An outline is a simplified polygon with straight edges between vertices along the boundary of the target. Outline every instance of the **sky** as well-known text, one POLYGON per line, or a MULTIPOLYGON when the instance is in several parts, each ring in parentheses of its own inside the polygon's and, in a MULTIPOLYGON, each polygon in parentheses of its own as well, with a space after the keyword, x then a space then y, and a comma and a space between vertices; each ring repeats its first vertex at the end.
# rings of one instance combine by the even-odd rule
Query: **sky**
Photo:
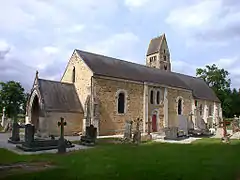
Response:
POLYGON ((196 68, 202 68, 209 64, 215 63, 219 68, 224 68, 230 73, 230 77, 232 81, 232 87, 240 88, 240 0, 182 0, 180 1, 172 0, 86 0, 9 0, 7 1, 2 1, 0 7, 0 81, 7 81, 12 80, 19 81, 28 92, 31 88, 37 69, 41 78, 55 80, 60 80, 69 59, 73 53, 74 49, 78 49, 106 55, 141 64, 145 64, 145 58, 148 46, 151 39, 165 32, 171 55, 172 70, 178 72, 190 75, 195 76, 196 68))

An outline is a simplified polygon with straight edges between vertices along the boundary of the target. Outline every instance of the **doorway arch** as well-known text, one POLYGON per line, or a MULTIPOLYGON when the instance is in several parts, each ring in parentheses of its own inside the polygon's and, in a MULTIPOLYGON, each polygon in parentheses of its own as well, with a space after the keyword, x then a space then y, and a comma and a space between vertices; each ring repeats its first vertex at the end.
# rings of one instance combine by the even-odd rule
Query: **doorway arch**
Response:
POLYGON ((152 113, 152 117, 151 115, 152 121, 152 132, 157 132, 158 131, 159 121, 159 114, 158 110, 154 110, 152 113))
POLYGON ((35 95, 35 96, 32 103, 31 114, 31 122, 34 126, 35 127, 35 131, 39 128, 39 124, 40 108, 39 99, 37 95, 35 95))

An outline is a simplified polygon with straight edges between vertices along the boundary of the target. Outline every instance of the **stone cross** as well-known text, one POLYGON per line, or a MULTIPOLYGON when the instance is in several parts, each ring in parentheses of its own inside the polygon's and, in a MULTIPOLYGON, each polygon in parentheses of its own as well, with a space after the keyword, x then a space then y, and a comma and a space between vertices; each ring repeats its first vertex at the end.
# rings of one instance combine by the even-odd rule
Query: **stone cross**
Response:
POLYGON ((68 125, 66 124, 68 123, 64 122, 64 118, 63 117, 59 118, 62 120, 59 122, 58 121, 58 126, 61 126, 61 133, 58 143, 58 153, 65 153, 66 151, 66 144, 64 138, 64 126, 68 125))
POLYGON ((64 136, 64 126, 68 125, 66 124, 68 123, 64 122, 64 118, 62 117, 59 119, 62 121, 58 122, 58 126, 61 126, 61 131, 60 138, 62 138, 63 140, 64 136))

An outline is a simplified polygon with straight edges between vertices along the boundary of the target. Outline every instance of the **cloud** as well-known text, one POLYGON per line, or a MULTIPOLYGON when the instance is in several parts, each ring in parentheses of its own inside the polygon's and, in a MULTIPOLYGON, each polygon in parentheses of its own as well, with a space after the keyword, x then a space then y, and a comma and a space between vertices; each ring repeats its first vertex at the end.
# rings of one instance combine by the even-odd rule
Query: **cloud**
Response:
POLYGON ((240 25, 239 27, 240 19, 240 13, 238 9, 240 8, 240 3, 233 3, 233 1, 228 2, 223 0, 203 0, 188 6, 178 7, 170 11, 170 12, 165 21, 168 24, 182 34, 191 39, 189 45, 199 45, 200 43, 204 45, 208 44, 209 45, 215 46, 219 44, 221 46, 225 46, 229 44, 231 40, 238 40, 240 37, 240 25))
POLYGON ((124 58, 124 56, 128 56, 130 60, 131 59, 133 58, 131 57, 136 51, 137 43, 141 42, 140 41, 138 37, 134 34, 130 32, 123 32, 125 33, 121 33, 115 34, 106 39, 103 40, 92 44, 93 45, 86 46, 86 50, 88 51, 115 57, 120 58, 124 58))
POLYGON ((194 63, 188 63, 184 61, 180 60, 172 61, 172 71, 177 72, 181 72, 181 73, 193 76, 196 76, 196 69, 199 68, 205 68, 206 65, 209 65, 216 64, 218 68, 222 68, 226 70, 230 73, 229 76, 232 82, 231 83, 231 87, 234 88, 239 88, 240 86, 240 80, 239 82, 240 76, 240 64, 237 62, 240 62, 240 58, 236 56, 236 57, 221 59, 217 59, 219 60, 212 61, 207 64, 198 65, 194 63))

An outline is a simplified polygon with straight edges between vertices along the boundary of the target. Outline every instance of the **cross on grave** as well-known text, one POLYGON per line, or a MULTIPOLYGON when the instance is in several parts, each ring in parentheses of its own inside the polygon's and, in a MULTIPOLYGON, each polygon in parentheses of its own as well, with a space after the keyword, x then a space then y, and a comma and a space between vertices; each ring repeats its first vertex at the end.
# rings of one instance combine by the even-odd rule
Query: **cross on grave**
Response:
POLYGON ((66 144, 64 138, 64 126, 68 125, 66 124, 68 123, 64 122, 64 118, 63 117, 59 118, 62 120, 59 122, 58 121, 58 126, 61 126, 61 132, 58 144, 58 153, 65 153, 66 151, 66 144))
POLYGON ((61 117, 60 119, 62 120, 59 122, 58 121, 58 126, 61 126, 61 130, 59 131, 61 131, 60 138, 63 138, 64 136, 64 126, 68 125, 66 124, 68 123, 64 122, 64 118, 61 117))

